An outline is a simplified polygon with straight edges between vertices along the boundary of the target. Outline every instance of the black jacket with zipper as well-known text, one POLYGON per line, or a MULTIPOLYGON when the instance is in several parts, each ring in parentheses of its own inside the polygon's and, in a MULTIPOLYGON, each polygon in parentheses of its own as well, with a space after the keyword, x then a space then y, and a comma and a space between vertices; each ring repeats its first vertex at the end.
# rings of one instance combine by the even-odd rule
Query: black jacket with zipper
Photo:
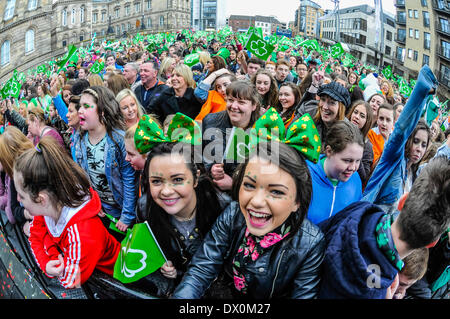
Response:
MULTIPOLYGON (((324 256, 325 246, 324 236, 317 226, 305 219, 296 233, 267 249, 254 263, 247 265, 246 269, 249 276, 248 297, 255 299, 286 298, 311 299, 316 298, 319 290, 321 265, 324 256)), ((232 281, 232 264, 233 258, 242 242, 246 228, 246 222, 237 202, 232 202, 219 217, 192 259, 187 272, 173 294, 173 298, 188 299, 200 299, 211 284, 220 274, 232 281)))

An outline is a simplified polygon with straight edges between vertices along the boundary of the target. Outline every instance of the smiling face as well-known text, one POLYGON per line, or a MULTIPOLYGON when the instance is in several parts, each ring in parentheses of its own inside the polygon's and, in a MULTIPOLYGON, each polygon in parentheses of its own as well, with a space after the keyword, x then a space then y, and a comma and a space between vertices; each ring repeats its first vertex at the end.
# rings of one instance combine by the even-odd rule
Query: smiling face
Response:
POLYGON ((179 73, 175 72, 173 72, 171 78, 171 82, 172 86, 175 90, 180 89, 185 89, 187 88, 187 84, 185 80, 179 73))
POLYGON ((239 204, 249 230, 253 235, 262 236, 270 232, 284 223, 291 213, 299 210, 299 205, 296 201, 296 192, 297 190, 295 182, 291 175, 277 166, 265 160, 258 157, 253 157, 249 162, 245 170, 244 176, 239 191, 239 204))
POLYGON ((322 121, 326 124, 329 124, 335 121, 338 114, 339 108, 339 102, 333 99, 327 95, 323 93, 320 97, 319 104, 319 108, 321 113, 321 117, 322 121))
POLYGON ((125 120, 130 122, 136 120, 137 120, 138 114, 138 107, 135 100, 132 96, 127 96, 121 100, 119 104, 121 112, 122 113, 125 120))
POLYGON ((379 95, 375 95, 370 99, 369 103, 372 108, 374 117, 376 117, 378 109, 384 102, 384 98, 379 95))
POLYGON ((367 118, 367 113, 364 104, 361 104, 356 106, 351 116, 351 122, 354 124, 361 130, 364 126, 366 122, 367 118))
POLYGON ((258 74, 256 78, 255 85, 257 90, 260 95, 264 96, 270 89, 271 81, 270 77, 264 74, 258 74))
POLYGON ((256 109, 256 105, 253 105, 251 101, 238 98, 229 95, 226 100, 227 104, 227 112, 231 122, 232 126, 239 127, 245 129, 250 122, 251 117, 252 113, 256 109))
POLYGON ((329 145, 326 146, 326 161, 324 167, 325 172, 328 178, 345 182, 352 176, 352 174, 358 170, 363 154, 363 147, 356 143, 349 143, 345 149, 338 153, 334 153, 329 145))
POLYGON ((180 155, 171 154, 169 155, 157 156, 152 159, 149 166, 149 178, 150 192, 153 199, 166 213, 182 218, 188 218, 195 208, 197 203, 197 199, 195 191, 196 183, 194 185, 194 178, 192 173, 184 162, 184 158, 180 155))
POLYGON ((295 101, 295 96, 293 91, 291 87, 287 86, 282 86, 279 91, 279 101, 284 111, 290 108, 294 105, 295 101))

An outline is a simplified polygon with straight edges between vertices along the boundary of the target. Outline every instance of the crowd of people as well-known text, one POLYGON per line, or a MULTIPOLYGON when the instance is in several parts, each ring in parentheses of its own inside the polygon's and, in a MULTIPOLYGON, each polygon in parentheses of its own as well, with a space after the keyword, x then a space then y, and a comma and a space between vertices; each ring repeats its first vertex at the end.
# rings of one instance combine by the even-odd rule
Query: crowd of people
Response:
POLYGON ((219 298, 254 299, 287 298, 437 299, 449 297, 450 236, 450 159, 449 118, 440 111, 431 121, 425 116, 429 101, 437 91, 438 81, 428 66, 422 66, 410 97, 401 93, 397 83, 359 62, 346 67, 339 58, 323 59, 316 51, 306 52, 300 47, 275 46, 275 53, 265 62, 250 52, 232 34, 223 41, 201 37, 191 43, 180 32, 173 42, 150 48, 146 41, 125 44, 115 49, 100 44, 61 71, 54 67, 49 74, 41 73, 27 76, 18 99, 1 99, 0 172, 0 209, 11 224, 17 224, 27 238, 39 268, 49 277, 56 277, 67 290, 85 284, 96 269, 112 276, 124 235, 136 223, 148 222, 167 260, 160 269, 129 285, 139 287, 160 298, 219 298), (247 132, 250 138, 249 151, 244 161, 228 158, 226 152, 237 128, 247 132), (99 58, 106 62, 104 69, 96 74, 90 68, 99 58), (198 52, 198 62, 190 66, 184 63, 184 57, 198 52), (110 226, 111 217, 116 220, 114 230, 110 226))

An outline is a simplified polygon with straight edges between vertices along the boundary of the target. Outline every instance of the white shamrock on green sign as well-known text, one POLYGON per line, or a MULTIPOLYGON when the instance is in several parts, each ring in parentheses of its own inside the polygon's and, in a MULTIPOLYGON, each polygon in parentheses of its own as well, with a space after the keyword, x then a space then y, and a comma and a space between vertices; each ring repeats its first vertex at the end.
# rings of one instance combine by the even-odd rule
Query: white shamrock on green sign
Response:
POLYGON ((146 263, 147 255, 145 251, 144 250, 140 250, 128 248, 126 247, 122 247, 122 256, 126 255, 129 260, 132 253, 137 255, 132 257, 132 264, 137 265, 135 264, 141 265, 136 269, 129 269, 124 261, 122 264, 122 268, 121 271, 125 277, 130 278, 134 277, 135 275, 145 269, 147 265, 146 263), (139 256, 141 256, 140 260, 139 256))
POLYGON ((194 61, 194 56, 191 55, 187 57, 186 56, 185 63, 190 64, 194 61))
POLYGON ((266 43, 262 40, 258 39, 250 44, 250 48, 253 50, 256 55, 261 56, 265 56, 268 52, 267 48, 266 47, 266 43))
POLYGON ((9 91, 11 96, 15 96, 18 95, 20 88, 18 87, 18 83, 16 82, 14 82, 10 84, 10 89, 9 91))
POLYGON ((344 51, 341 45, 338 44, 331 47, 331 56, 334 58, 338 57, 344 53, 344 51))

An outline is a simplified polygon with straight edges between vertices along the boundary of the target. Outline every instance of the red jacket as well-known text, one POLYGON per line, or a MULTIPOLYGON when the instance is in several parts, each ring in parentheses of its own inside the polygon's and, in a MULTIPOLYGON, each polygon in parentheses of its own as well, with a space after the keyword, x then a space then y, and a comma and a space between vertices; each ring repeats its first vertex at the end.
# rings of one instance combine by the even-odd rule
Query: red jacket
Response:
POLYGON ((45 274, 46 264, 51 260, 58 260, 58 256, 61 252, 64 259, 64 272, 58 279, 65 288, 75 288, 87 281, 95 269, 99 270, 112 276, 115 262, 120 251, 121 245, 106 229, 97 214, 101 208, 101 203, 98 195, 91 187, 91 199, 84 204, 77 208, 64 207, 57 224, 48 216, 35 216, 30 226, 30 235, 29 240, 35 259, 45 274))

